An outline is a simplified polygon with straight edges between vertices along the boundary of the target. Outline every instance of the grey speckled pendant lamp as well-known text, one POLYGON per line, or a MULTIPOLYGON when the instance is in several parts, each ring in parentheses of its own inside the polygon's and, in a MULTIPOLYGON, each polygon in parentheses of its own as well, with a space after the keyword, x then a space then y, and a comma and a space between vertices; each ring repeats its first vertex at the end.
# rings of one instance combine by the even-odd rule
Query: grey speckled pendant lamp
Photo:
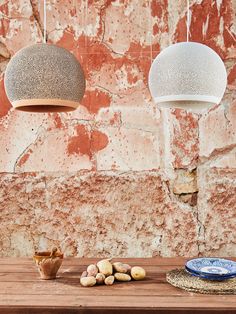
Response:
POLYGON ((4 81, 7 96, 15 109, 30 112, 66 112, 74 110, 78 107, 85 91, 85 79, 83 70, 80 64, 72 53, 63 48, 50 44, 46 44, 46 0, 44 0, 44 43, 35 44, 24 48, 19 51, 13 56, 8 65, 6 71, 4 81))

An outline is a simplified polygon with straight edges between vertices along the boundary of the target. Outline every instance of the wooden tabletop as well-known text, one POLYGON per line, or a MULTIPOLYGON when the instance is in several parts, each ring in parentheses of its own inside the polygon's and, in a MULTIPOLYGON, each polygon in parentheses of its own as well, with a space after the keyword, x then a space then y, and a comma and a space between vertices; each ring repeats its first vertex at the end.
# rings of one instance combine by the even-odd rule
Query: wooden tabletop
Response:
POLYGON ((88 288, 81 287, 79 281, 79 277, 82 271, 86 269, 86 266, 98 260, 90 259, 68 258, 64 259, 63 264, 60 270, 58 279, 49 281, 44 281, 39 279, 39 275, 32 260, 20 258, 4 258, 0 260, 0 314, 17 313, 38 313, 42 314, 49 313, 125 313, 129 314, 134 313, 196 313, 236 313, 236 296, 227 296, 205 295, 191 293, 181 290, 170 285, 166 282, 165 275, 167 271, 184 265, 186 259, 182 258, 162 258, 140 259, 118 259, 128 263, 132 266, 143 266, 147 272, 147 278, 143 281, 134 281, 126 283, 116 283, 112 286, 96 286, 88 288))

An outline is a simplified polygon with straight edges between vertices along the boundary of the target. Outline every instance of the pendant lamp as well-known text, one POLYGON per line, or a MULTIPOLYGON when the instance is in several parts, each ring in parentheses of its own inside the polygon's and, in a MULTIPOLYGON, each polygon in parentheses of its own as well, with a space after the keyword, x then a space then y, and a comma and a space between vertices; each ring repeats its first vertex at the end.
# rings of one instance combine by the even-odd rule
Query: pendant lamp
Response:
MULTIPOLYGON (((11 59, 7 66, 4 79, 6 93, 14 108, 22 111, 35 112, 65 112, 75 110, 79 105, 85 91, 85 80, 84 73, 80 64, 72 53, 63 48, 50 44, 46 44, 46 18, 44 18, 44 43, 36 44, 26 47, 17 52, 11 59)), ((46 3, 44 0, 44 17, 46 17, 46 3)))
MULTIPOLYGON (((224 94, 227 83, 227 73, 223 62, 217 53, 207 46, 196 42, 188 42, 188 26, 187 31, 187 42, 183 42, 172 45, 163 50, 156 58, 152 64, 149 74, 149 88, 154 101, 159 107, 191 109, 195 110, 207 108, 215 104, 219 104, 224 94)), ((189 22, 189 8, 188 10, 188 20, 189 22)), ((187 27, 189 24, 187 21, 187 27)))
POLYGON ((85 91, 85 80, 83 71, 78 61, 70 52, 63 48, 50 44, 42 43, 26 47, 17 52, 10 61, 7 67, 4 80, 6 93, 14 108, 22 111, 35 112, 63 112, 75 110, 79 105, 85 91))

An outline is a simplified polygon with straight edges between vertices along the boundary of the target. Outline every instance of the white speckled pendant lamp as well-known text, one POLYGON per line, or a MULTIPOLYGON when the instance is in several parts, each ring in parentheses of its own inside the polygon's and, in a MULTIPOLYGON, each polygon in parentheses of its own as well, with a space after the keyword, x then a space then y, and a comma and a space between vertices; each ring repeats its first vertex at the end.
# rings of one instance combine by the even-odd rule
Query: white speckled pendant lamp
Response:
POLYGON ((152 96, 155 102, 159 107, 176 108, 181 108, 195 111, 210 107, 215 104, 219 104, 224 94, 227 83, 227 76, 225 67, 223 62, 217 53, 206 45, 194 42, 188 42, 189 26, 189 4, 188 2, 187 27, 187 42, 183 42, 172 45, 163 50, 156 58, 152 64, 149 74, 149 88, 152 96))
POLYGON ((36 44, 23 48, 14 55, 8 64, 5 75, 4 82, 7 95, 14 108, 22 111, 35 112, 65 112, 75 110, 79 105, 85 91, 85 80, 84 73, 80 64, 72 53, 63 48, 50 44, 46 44, 46 1, 44 1, 44 43, 36 44))

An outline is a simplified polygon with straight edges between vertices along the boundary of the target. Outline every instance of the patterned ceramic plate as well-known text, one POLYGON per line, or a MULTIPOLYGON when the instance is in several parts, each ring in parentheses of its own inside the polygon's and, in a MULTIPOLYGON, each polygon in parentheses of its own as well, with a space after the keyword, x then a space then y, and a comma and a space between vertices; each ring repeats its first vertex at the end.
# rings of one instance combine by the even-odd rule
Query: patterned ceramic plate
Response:
POLYGON ((192 271, 185 266, 185 269, 190 275, 202 278, 203 279, 211 280, 216 281, 221 281, 229 279, 234 278, 236 277, 236 274, 230 275, 208 275, 201 273, 200 274, 196 272, 192 271))
POLYGON ((205 275, 213 277, 216 276, 222 276, 226 277, 231 276, 235 276, 236 274, 236 262, 229 260, 218 258, 197 258, 189 261, 185 265, 188 271, 192 273, 192 272, 199 275, 205 275))

